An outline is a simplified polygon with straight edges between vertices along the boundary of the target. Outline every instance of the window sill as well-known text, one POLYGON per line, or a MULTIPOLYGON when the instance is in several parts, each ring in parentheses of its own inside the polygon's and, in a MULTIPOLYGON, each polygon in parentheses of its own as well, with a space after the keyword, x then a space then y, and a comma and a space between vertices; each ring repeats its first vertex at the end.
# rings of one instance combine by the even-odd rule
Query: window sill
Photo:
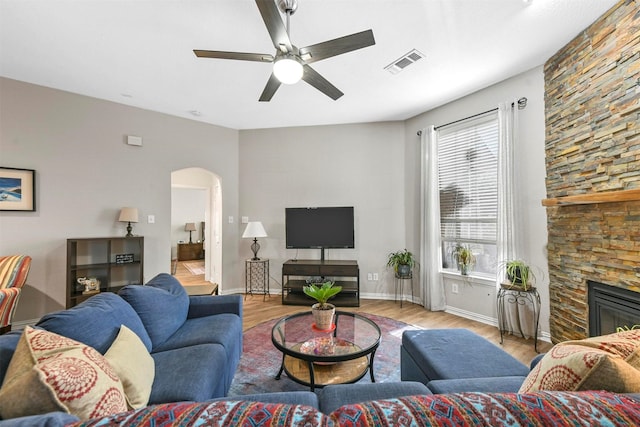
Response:
POLYGON ((493 277, 488 275, 472 274, 464 276, 455 270, 441 270, 440 273, 445 277, 451 279, 467 281, 472 283, 486 286, 495 287, 496 285, 496 279, 493 277))

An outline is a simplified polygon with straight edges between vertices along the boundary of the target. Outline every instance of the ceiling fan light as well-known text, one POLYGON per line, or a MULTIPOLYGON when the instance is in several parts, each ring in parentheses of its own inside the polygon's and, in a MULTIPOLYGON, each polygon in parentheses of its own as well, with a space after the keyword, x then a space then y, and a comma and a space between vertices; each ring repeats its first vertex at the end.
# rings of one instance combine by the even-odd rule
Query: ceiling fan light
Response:
POLYGON ((273 73, 280 82, 284 84, 295 84, 303 77, 303 67, 301 63, 293 57, 288 56, 277 60, 274 64, 273 69, 273 73))

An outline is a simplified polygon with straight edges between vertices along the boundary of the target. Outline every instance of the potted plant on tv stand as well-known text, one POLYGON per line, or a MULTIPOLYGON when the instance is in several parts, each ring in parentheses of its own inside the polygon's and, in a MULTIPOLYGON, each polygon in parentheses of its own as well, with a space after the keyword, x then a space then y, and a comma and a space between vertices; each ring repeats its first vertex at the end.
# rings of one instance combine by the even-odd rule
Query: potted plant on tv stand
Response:
POLYGON ((333 325, 333 320, 335 313, 335 306, 327 301, 342 291, 342 286, 334 286, 333 282, 329 281, 326 281, 321 284, 312 284, 303 287, 303 292, 308 296, 318 301, 312 307, 312 311, 315 323, 315 327, 320 330, 330 330, 333 325))

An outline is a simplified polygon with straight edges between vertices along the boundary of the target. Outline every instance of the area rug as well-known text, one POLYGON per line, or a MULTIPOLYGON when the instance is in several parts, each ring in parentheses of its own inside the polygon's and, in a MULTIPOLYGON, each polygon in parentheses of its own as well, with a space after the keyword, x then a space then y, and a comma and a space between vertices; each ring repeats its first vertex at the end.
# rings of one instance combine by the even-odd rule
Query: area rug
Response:
POLYGON ((205 266, 204 261, 196 261, 192 262, 184 262, 183 265, 194 275, 200 275, 205 273, 205 266))
MULTIPOLYGON (((282 357, 282 353, 276 349, 271 340, 271 332, 274 325, 280 319, 274 319, 262 323, 246 331, 243 337, 243 353, 241 360, 230 389, 229 396, 235 396, 258 393, 289 391, 308 391, 310 388, 297 383, 283 373, 280 380, 274 379, 280 368, 282 357)), ((376 382, 389 382, 400 381, 400 348, 402 333, 406 330, 420 329, 421 328, 388 318, 366 313, 357 313, 372 320, 380 327, 382 336, 381 343, 375 354, 374 361, 374 373, 376 382)), ((371 383, 370 376, 368 372, 358 383, 371 383)))

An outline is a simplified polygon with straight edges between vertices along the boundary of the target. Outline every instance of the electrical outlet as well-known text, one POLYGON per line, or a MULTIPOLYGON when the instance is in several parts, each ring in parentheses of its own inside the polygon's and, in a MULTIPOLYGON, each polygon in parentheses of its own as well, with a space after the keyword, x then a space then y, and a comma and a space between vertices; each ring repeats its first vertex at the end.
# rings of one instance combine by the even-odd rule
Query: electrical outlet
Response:
POLYGON ((373 281, 378 281, 379 279, 378 273, 373 273, 373 281))
POLYGON ((459 293, 459 288, 457 283, 453 283, 452 286, 452 293, 457 294, 459 293))
POLYGON ((373 280, 373 276, 372 273, 367 273, 367 279, 368 281, 372 281, 373 280))

